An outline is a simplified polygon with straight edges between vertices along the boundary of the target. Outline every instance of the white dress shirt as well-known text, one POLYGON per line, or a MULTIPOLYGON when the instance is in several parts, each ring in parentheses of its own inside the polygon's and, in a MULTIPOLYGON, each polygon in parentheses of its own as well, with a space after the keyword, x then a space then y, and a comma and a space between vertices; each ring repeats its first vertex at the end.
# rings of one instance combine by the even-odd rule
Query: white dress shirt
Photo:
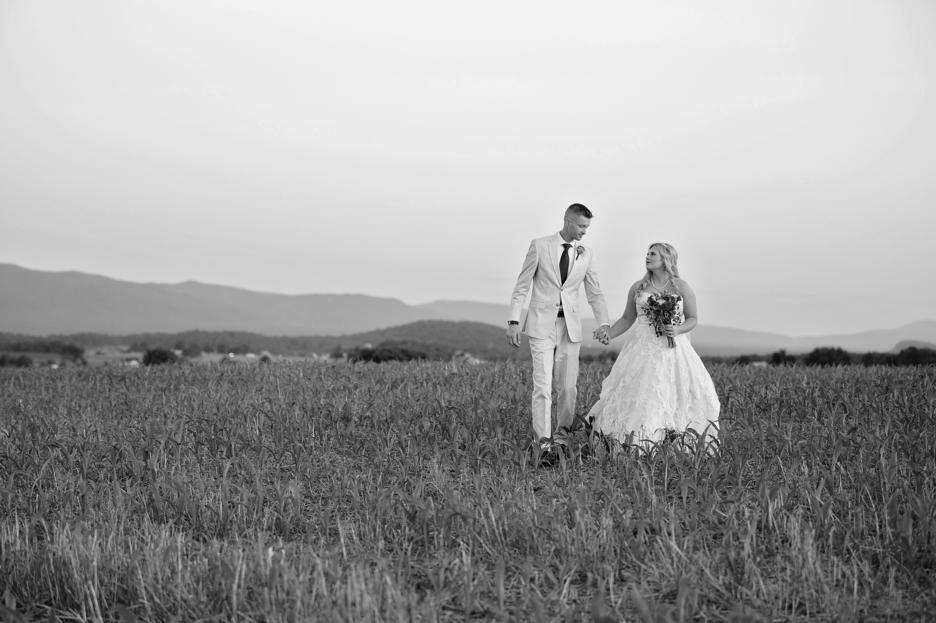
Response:
MULTIPOLYGON (((567 276, 572 270, 576 256, 577 241, 573 239, 573 240, 567 243, 566 242, 559 233, 558 257, 561 265, 561 260, 563 252, 567 252, 569 255, 569 260, 567 276), (571 244, 570 248, 566 251, 564 244, 571 244)), ((560 311, 564 310, 563 309, 560 303, 560 311)))
MULTIPOLYGON (((569 257, 569 261, 568 270, 571 274, 577 254, 578 241, 574 239, 568 243, 565 242, 560 233, 559 236, 560 239, 558 247, 558 256, 561 262, 562 253, 565 251, 563 244, 570 244, 572 246, 568 249, 569 257)), ((605 326, 610 327, 610 323, 604 323, 598 326, 605 326)), ((560 310, 564 309, 560 305, 560 310)))
POLYGON ((562 255, 565 250, 562 244, 569 244, 572 246, 568 249, 569 259, 569 263, 568 268, 570 273, 576 258, 577 241, 573 239, 570 243, 566 243, 560 233, 559 238, 558 253, 557 257, 561 260, 562 255))

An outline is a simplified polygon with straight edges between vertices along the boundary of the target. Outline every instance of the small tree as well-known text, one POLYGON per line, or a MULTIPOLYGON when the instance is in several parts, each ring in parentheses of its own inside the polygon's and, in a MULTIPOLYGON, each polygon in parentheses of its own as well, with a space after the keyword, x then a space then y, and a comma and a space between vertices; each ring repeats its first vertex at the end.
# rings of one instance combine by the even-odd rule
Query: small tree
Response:
POLYGON ((870 352, 862 354, 861 361, 862 365, 867 366, 883 365, 890 366, 898 365, 896 356, 890 353, 870 352))
POLYGON ((13 367, 31 367, 33 363, 32 359, 26 355, 9 355, 5 354, 0 354, 0 367, 4 367, 8 366, 13 367))
POLYGON ((175 363, 179 361, 179 357, 172 351, 164 348, 154 348, 146 351, 143 357, 143 364, 148 366, 175 363))
POLYGON ((796 357, 787 353, 784 348, 771 354, 769 361, 770 365, 794 365, 796 362, 796 357))
POLYGON ((354 349, 349 353, 349 361, 356 362, 367 362, 380 363, 392 361, 403 361, 422 360, 427 359, 427 354, 422 351, 391 342, 385 342, 380 344, 375 348, 365 347, 354 349))
POLYGON ((804 359, 804 363, 808 366, 826 366, 849 365, 852 363, 851 358, 847 352, 841 348, 837 347, 819 347, 810 352, 804 359))
POLYGON ((895 359, 897 365, 908 366, 914 366, 936 364, 936 350, 924 348, 920 348, 913 346, 900 350, 895 359))

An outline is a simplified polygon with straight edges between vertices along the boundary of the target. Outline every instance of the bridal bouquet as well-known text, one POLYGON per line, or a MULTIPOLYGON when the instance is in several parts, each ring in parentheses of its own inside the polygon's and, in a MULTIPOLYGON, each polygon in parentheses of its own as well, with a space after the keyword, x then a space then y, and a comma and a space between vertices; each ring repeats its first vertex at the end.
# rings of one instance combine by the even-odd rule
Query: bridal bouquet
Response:
MULTIPOLYGON (((681 317, 679 305, 683 297, 679 294, 667 292, 653 293, 648 297, 647 302, 642 306, 642 310, 649 320, 655 331, 657 337, 664 336, 664 326, 672 324, 681 324, 681 317)), ((675 343, 673 337, 667 336, 668 347, 675 348, 675 343)))

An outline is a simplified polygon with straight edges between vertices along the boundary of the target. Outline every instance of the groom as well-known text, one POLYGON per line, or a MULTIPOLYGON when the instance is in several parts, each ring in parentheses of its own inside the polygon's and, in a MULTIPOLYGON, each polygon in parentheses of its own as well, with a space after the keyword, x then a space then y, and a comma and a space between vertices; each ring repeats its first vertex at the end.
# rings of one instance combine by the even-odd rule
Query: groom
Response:
POLYGON ((528 315, 522 330, 529 338, 533 364, 532 422, 534 433, 544 449, 550 449, 551 422, 552 380, 558 385, 558 427, 571 428, 574 418, 579 351, 582 338, 579 297, 581 286, 584 282, 587 300, 599 324, 593 338, 607 343, 609 325, 606 305, 598 282, 593 250, 578 243, 584 236, 593 216, 591 210, 576 202, 565 211, 563 230, 554 235, 533 240, 531 244, 511 298, 506 341, 515 348, 519 348, 521 340, 520 317, 528 291, 532 288, 528 315))

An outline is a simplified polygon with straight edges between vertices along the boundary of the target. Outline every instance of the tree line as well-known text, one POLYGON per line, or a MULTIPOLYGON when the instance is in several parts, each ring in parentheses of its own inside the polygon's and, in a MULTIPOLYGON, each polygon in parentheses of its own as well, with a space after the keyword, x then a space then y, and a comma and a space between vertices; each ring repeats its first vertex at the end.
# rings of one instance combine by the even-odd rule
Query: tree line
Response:
MULTIPOLYGON (((0 333, 0 366, 29 366, 35 364, 29 353, 59 355, 63 361, 84 362, 85 347, 129 344, 129 350, 143 353, 155 350, 180 352, 183 358, 195 357, 203 353, 240 354, 270 352, 275 354, 308 356, 314 353, 358 361, 450 360, 457 351, 466 351, 483 359, 496 360, 518 357, 524 351, 505 351, 491 343, 491 337, 468 325, 462 327, 453 322, 453 327, 426 325, 436 331, 438 340, 390 339, 375 340, 377 346, 362 345, 359 340, 367 334, 343 337, 352 343, 346 348, 341 345, 342 337, 328 336, 296 337, 273 337, 241 332, 206 332, 196 331, 173 334, 142 334, 121 337, 98 334, 78 334, 70 336, 31 337, 0 333), (464 333, 452 340, 452 327, 464 333)), ((936 350, 911 346, 896 353, 852 353, 838 347, 820 347, 803 354, 791 354, 782 349, 768 355, 744 355, 737 357, 703 357, 707 361, 742 365, 760 362, 773 365, 831 366, 845 365, 882 366, 907 366, 936 365, 936 350)), ((618 357, 615 351, 592 352, 583 350, 582 361, 612 361, 618 357)), ((374 337, 383 337, 382 332, 375 332, 374 337)))
POLYGON ((66 341, 87 348, 107 346, 127 346, 137 353, 156 348, 182 351, 183 355, 191 357, 201 353, 242 354, 268 352, 273 354, 287 356, 307 356, 328 354, 339 350, 346 353, 369 344, 380 344, 386 342, 419 344, 430 355, 436 347, 467 351, 479 357, 490 360, 521 359, 528 357, 528 352, 519 352, 505 344, 501 328, 481 323, 436 321, 420 321, 406 325, 342 336, 270 336, 238 331, 189 331, 174 333, 144 333, 121 336, 93 333, 49 336, 43 339, 66 341))
POLYGON ((839 347, 818 347, 808 353, 796 355, 788 353, 783 349, 768 355, 743 355, 735 359, 724 361, 742 365, 763 362, 773 365, 834 366, 851 365, 874 366, 889 366, 893 367, 906 366, 936 365, 936 350, 912 346, 903 349, 897 353, 868 352, 864 353, 851 353, 839 347))
POLYGON ((85 363, 84 355, 86 350, 81 346, 72 342, 59 339, 37 338, 25 338, 21 336, 12 336, 5 334, 0 334, 0 367, 29 367, 35 364, 35 358, 30 354, 58 355, 61 360, 80 364, 85 363))

